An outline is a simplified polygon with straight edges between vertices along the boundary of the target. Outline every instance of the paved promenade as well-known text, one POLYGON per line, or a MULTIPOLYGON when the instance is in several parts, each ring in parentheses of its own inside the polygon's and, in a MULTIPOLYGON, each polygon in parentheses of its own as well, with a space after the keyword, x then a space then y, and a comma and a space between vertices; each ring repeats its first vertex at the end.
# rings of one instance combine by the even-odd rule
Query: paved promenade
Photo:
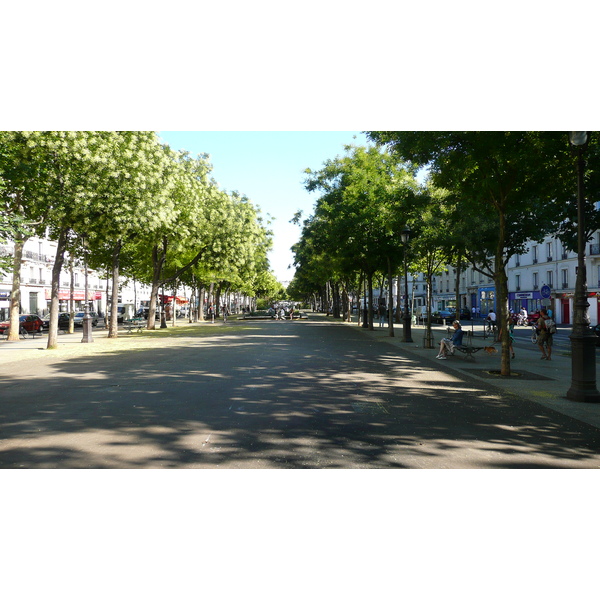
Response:
MULTIPOLYGON (((558 333, 552 362, 539 361, 539 351, 527 338, 528 330, 517 331, 515 376, 507 380, 492 373, 499 370, 499 355, 476 354, 473 362, 456 355, 445 361, 434 360, 438 350, 422 348, 423 329, 414 328, 412 345, 401 342, 401 328, 392 339, 384 327, 371 331, 314 313, 304 322, 277 321, 180 324, 175 328, 131 333, 121 332, 118 339, 108 339, 104 330, 94 331, 95 343, 82 344, 82 332, 59 336, 58 350, 46 351, 47 337, 0 343, 0 468, 219 468, 238 469, 303 468, 418 468, 422 469, 521 468, 600 468, 600 406, 572 403, 563 398, 571 382, 567 331, 558 333)), ((435 328, 436 344, 445 333, 445 327, 435 328)), ((475 345, 482 342, 474 325, 475 345)))
MULTIPOLYGON (((591 404, 574 402, 566 399, 566 394, 571 385, 570 328, 560 327, 555 337, 551 361, 541 360, 541 351, 530 340, 530 328, 520 327, 516 328, 514 349, 516 358, 511 364, 513 375, 509 378, 489 373, 500 369, 500 343, 494 345, 498 350, 498 354, 489 355, 483 350, 476 353, 471 361, 458 352, 444 361, 435 360, 441 339, 448 336, 446 326, 434 325, 435 349, 424 349, 424 326, 412 326, 412 344, 402 342, 402 325, 394 325, 394 337, 389 337, 389 330, 387 326, 381 327, 376 323, 373 331, 363 328, 359 328, 365 335, 384 343, 391 344, 401 351, 432 361, 438 369, 468 376, 492 385, 503 391, 540 404, 561 413, 582 421, 600 429, 600 404, 591 404)), ((482 321, 462 321, 463 331, 474 333, 473 346, 490 346, 494 342, 491 337, 484 338, 482 321)), ((600 387, 600 361, 597 360, 597 380, 600 387)), ((358 327, 356 323, 344 325, 358 327)), ((467 344, 467 335, 463 338, 467 344)))

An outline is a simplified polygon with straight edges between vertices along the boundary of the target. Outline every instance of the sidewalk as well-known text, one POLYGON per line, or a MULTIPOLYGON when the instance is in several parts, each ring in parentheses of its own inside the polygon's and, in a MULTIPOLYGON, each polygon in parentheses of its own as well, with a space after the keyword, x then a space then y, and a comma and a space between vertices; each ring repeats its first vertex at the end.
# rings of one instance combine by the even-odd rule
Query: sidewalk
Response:
MULTIPOLYGON (((459 375, 466 375, 496 387, 503 392, 513 394, 523 399, 530 400, 600 429, 600 404, 574 402, 566 399, 566 394, 571 385, 571 356, 563 339, 569 330, 558 331, 562 343, 553 345, 552 361, 540 360, 541 353, 538 347, 527 340, 517 340, 514 345, 515 359, 511 365, 512 374, 510 378, 491 373, 500 370, 500 343, 493 346, 498 349, 498 353, 489 355, 483 350, 476 353, 473 360, 466 359, 463 354, 458 353, 444 361, 436 360, 441 339, 447 336, 446 327, 441 325, 433 325, 434 349, 423 348, 425 328, 421 326, 412 326, 412 335, 413 343, 402 343, 403 333, 402 325, 394 325, 394 337, 389 337, 389 330, 387 326, 380 328, 376 322, 373 331, 360 327, 355 322, 342 324, 360 329, 364 334, 381 342, 391 344, 400 350, 417 356, 425 361, 429 361, 433 369, 451 371, 459 375)), ((481 327, 474 326, 473 346, 490 346, 493 341, 490 337, 484 340, 481 327)), ((464 331, 471 330, 470 321, 463 321, 464 331)), ((600 373, 596 378, 600 386, 600 373)))

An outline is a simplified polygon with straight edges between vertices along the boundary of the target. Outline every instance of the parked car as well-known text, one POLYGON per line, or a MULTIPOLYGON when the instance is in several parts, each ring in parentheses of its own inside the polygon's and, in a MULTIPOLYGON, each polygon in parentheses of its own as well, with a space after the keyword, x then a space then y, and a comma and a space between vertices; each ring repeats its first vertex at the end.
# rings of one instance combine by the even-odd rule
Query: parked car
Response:
MULTIPOLYGON (((59 313, 59 318, 58 323, 59 329, 68 329, 69 323, 69 313, 59 313)), ((42 329, 49 329, 50 317, 49 315, 42 319, 42 329)))
POLYGON ((591 330, 595 333, 596 337, 596 347, 600 347, 600 323, 599 325, 591 326, 591 330))
POLYGON ((528 325, 534 325, 540 317, 540 313, 538 312, 534 312, 536 313, 528 313, 527 320, 528 321, 528 325))
MULTIPOLYGON (((59 313, 58 320, 58 330, 68 330, 69 326, 70 317, 70 313, 59 313)), ((83 316, 86 314, 83 312, 79 312, 74 315, 74 327, 83 327, 83 316)), ((96 326, 98 321, 97 313, 90 312, 90 316, 92 316, 92 326, 96 326)), ((50 317, 48 316, 42 320, 44 330, 45 329, 49 329, 49 325, 50 317)))
MULTIPOLYGON (((74 327, 83 327, 83 319, 85 315, 85 312, 77 312, 74 317, 74 327)), ((97 313, 90 311, 89 314, 92 319, 92 326, 95 327, 98 322, 98 317, 97 313)))
MULTIPOLYGON (((29 332, 40 332, 42 328, 43 322, 37 315, 33 314, 28 314, 24 315, 19 316, 20 329, 29 332)), ((8 320, 0 323, 0 333, 4 334, 8 330, 10 326, 10 321, 8 320)))
POLYGON ((460 313, 460 320, 471 320, 472 316, 471 312, 469 309, 463 308, 460 313))

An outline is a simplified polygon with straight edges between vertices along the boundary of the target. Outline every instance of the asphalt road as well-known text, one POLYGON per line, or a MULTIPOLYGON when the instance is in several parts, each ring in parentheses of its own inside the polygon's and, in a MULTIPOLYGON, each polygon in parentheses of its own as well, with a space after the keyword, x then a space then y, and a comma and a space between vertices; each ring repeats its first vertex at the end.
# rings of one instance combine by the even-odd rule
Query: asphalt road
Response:
POLYGON ((411 356, 388 344, 371 339, 358 329, 315 318, 300 322, 239 322, 183 328, 181 333, 152 346, 37 364, 34 360, 0 366, 0 466, 4 468, 529 468, 600 468, 600 430, 532 402, 500 393, 482 383, 436 368, 436 362, 411 356))

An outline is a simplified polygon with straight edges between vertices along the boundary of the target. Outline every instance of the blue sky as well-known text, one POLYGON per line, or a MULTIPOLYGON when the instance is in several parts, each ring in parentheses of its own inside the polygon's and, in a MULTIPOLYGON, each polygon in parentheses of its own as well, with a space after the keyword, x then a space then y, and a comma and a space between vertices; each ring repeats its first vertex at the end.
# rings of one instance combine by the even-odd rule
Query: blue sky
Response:
POLYGON ((302 210, 307 215, 312 213, 317 196, 306 191, 303 186, 305 168, 319 169, 327 159, 332 159, 344 153, 344 146, 348 144, 367 145, 366 136, 360 132, 328 131, 313 132, 307 131, 222 131, 159 131, 160 138, 175 150, 186 150, 193 154, 208 153, 213 167, 213 176, 223 190, 240 192, 245 195, 266 214, 274 218, 270 228, 274 231, 273 249, 269 257, 272 270, 280 281, 290 281, 295 269, 287 269, 293 262, 293 255, 290 248, 300 237, 300 227, 288 223, 297 210, 302 210))

